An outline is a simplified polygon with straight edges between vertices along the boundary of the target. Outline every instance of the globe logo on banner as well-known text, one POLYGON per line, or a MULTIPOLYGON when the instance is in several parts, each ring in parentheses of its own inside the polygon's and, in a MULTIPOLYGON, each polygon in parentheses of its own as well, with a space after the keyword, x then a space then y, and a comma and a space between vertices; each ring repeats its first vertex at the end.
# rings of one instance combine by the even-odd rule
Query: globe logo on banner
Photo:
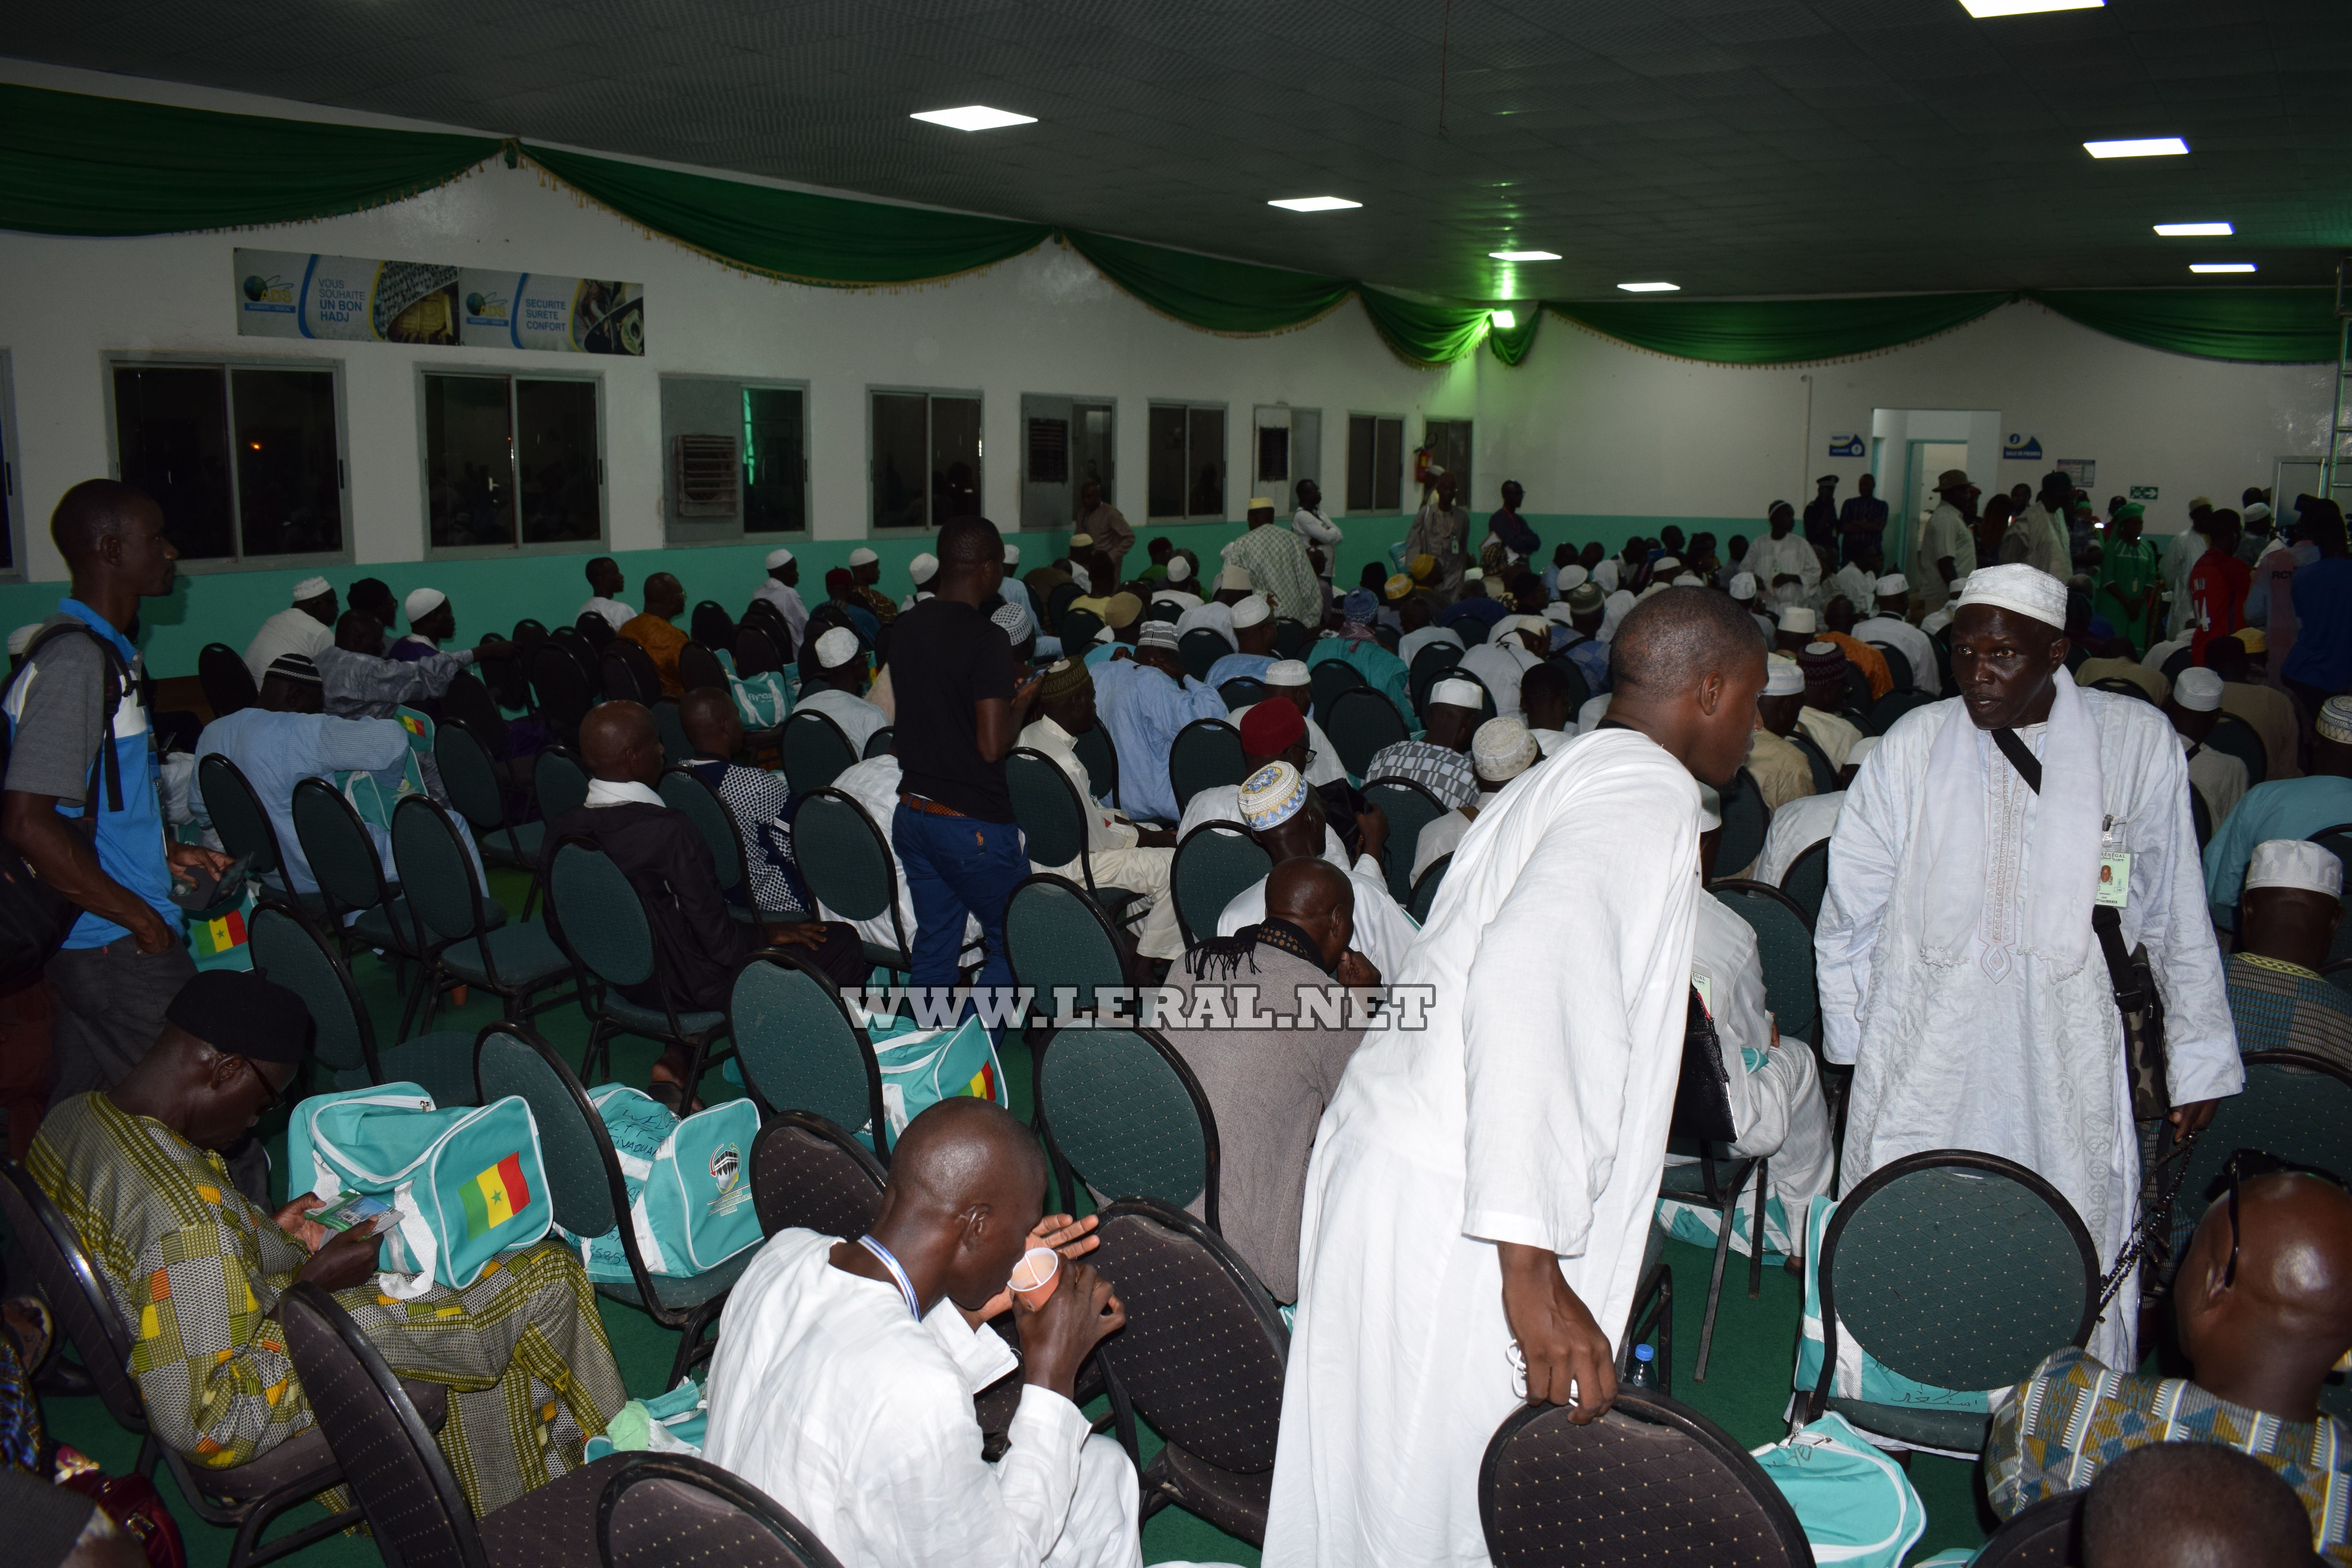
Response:
POLYGON ((2042 447, 2038 437, 2011 433, 2006 438, 2001 456, 2004 461, 2039 462, 2042 460, 2042 447))

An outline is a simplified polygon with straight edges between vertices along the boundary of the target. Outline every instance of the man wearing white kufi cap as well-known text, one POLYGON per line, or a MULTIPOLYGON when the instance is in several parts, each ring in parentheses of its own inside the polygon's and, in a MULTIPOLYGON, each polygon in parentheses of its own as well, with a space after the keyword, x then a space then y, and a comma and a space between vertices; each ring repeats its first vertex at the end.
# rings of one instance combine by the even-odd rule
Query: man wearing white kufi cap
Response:
POLYGON ((1805 690, 1804 678, 1797 662, 1785 654, 1774 653, 1767 661, 1767 684, 1759 698, 1759 721, 1750 737, 1746 766, 1757 784, 1769 808, 1776 812, 1792 801, 1813 793, 1816 786, 1811 766, 1803 751, 1786 736, 1801 727, 1805 690))
POLYGON ((426 585, 413 590, 404 597, 403 608, 411 631, 387 648, 387 657, 404 662, 419 662, 438 654, 441 643, 456 635, 455 609, 446 592, 426 585))
POLYGON ((805 679, 793 710, 807 709, 824 714, 840 728, 854 755, 862 757, 870 736, 890 721, 885 710, 864 695, 866 689, 866 660, 855 630, 838 626, 822 631, 814 642, 814 679, 805 679))
POLYGON ((1482 723, 1473 735, 1471 756, 1479 798, 1430 821, 1422 828, 1413 853, 1410 881, 1417 885, 1427 869, 1442 858, 1454 852, 1486 800, 1542 759, 1544 753, 1534 734, 1519 717, 1497 717, 1482 723))
POLYGON ((2352 696, 2339 695, 2325 700, 2314 728, 2306 775, 2299 778, 2273 778, 2251 789, 2217 830, 2204 855, 2206 895, 2229 927, 2226 911, 2236 905, 2253 847, 2267 840, 2304 838, 2342 823, 2352 822, 2352 696))
MULTIPOLYGON (((1269 659, 1257 676, 1266 689, 1266 700, 1285 700, 1298 710, 1305 722, 1309 757, 1303 770, 1309 784, 1318 790, 1348 780, 1347 768, 1312 712, 1311 670, 1305 661, 1294 659, 1269 659)), ((1252 703, 1229 710, 1225 719, 1239 730, 1258 704, 1252 703)), ((1213 689, 1228 677, 1218 677, 1206 682, 1213 689)))
POLYGON ((315 660, 319 653, 334 643, 332 628, 337 616, 337 598, 331 586, 323 576, 309 576, 294 584, 289 606, 268 617, 258 628, 243 656, 257 687, 274 660, 291 653, 315 660))
POLYGON ((1908 580, 1899 573, 1879 577, 1874 585, 1874 615, 1857 623, 1851 635, 1864 642, 1901 652, 1909 667, 1915 689, 1930 696, 1940 695, 1940 677, 1933 645, 1927 635, 1909 623, 1907 615, 1910 589, 1908 580))
POLYGON ((878 555, 871 548, 861 546, 852 550, 847 559, 847 569, 853 577, 849 601, 869 610, 882 626, 890 625, 899 612, 898 605, 878 589, 880 568, 878 555))
POLYGON ((1456 659, 1457 666, 1476 678, 1493 696, 1497 716, 1520 717, 1519 687, 1525 671, 1542 661, 1544 656, 1529 644, 1534 641, 1549 651, 1550 624, 1539 616, 1509 616, 1495 623, 1486 641, 1465 650, 1456 659))
POLYGON ((1422 785, 1447 808, 1460 807, 1477 798, 1476 781, 1468 753, 1475 730, 1483 718, 1486 694, 1479 682, 1462 676, 1437 679, 1426 698, 1423 733, 1420 739, 1409 739, 1383 748, 1368 760, 1363 776, 1368 784, 1384 778, 1399 778, 1422 785))
POLYGON ((929 585, 938 571, 940 563, 937 555, 926 552, 918 553, 908 563, 908 574, 914 591, 900 600, 898 607, 902 612, 912 608, 914 604, 931 595, 929 585))
POLYGON ((2245 763, 2236 755, 2207 742, 2222 716, 2223 680, 2216 671, 2201 667, 2189 667, 2173 685, 2162 706, 2183 743, 2190 783, 2207 806, 2209 830, 2223 822, 2247 792, 2251 779, 2245 763))
MULTIPOLYGON (((1926 1150, 1960 1148, 1997 1153, 2032 1169, 2065 1196, 2091 1233, 2102 1272, 2113 1265, 2137 1221, 2142 1139, 2135 1133, 2124 1032, 2095 919, 2114 921, 2124 952, 2143 946, 2163 997, 2170 1120, 2176 1131, 2198 1130, 2242 1082, 2198 858, 2183 751, 2161 712, 2140 699, 2078 689, 2064 668, 2066 584, 2019 563, 1981 568, 1969 575, 1951 624, 1956 698, 1911 712, 1894 724, 1850 788, 1831 845, 1828 889, 1815 934, 1828 1060, 1855 1065, 1841 1179, 1847 1190, 1886 1163, 1926 1150)), ((2127 1286, 2094 1331, 2090 1352, 2111 1368, 2135 1366, 2138 1295, 2127 1286)))
POLYGON ((1193 579, 1192 561, 1182 554, 1174 554, 1168 562, 1161 579, 1162 584, 1150 594, 1150 603, 1174 605, 1181 615, 1202 607, 1203 599, 1196 590, 1200 584, 1193 579))
POLYGON ((2226 963, 2227 986, 2241 1051, 2298 1050, 2321 1057, 2352 1072, 2352 1001, 2317 973, 2327 960, 2342 917, 2343 864, 2326 846, 2305 839, 2277 839, 2256 844, 2249 865, 2241 905, 2240 948, 2226 963))
POLYGON ((764 562, 766 576, 752 596, 772 604, 782 616, 793 640, 795 656, 804 636, 809 612, 797 590, 801 568, 792 550, 781 546, 768 552, 764 562))
POLYGON ((1243 678, 1262 679, 1275 660, 1274 647, 1276 627, 1272 610, 1264 596, 1252 593, 1228 606, 1236 650, 1219 657, 1202 675, 1203 682, 1213 688, 1221 688, 1228 680, 1243 678))
POLYGON ((1769 512, 1769 533, 1753 542, 1744 561, 1745 569, 1756 575, 1760 597, 1768 605, 1783 606, 1812 604, 1822 580, 1820 558, 1801 530, 1795 528, 1796 513, 1787 501, 1774 500, 1769 512))
MULTIPOLYGON (((1327 858, 1328 830, 1319 793, 1287 763, 1276 761, 1256 771, 1239 787, 1238 808, 1244 826, 1277 866, 1292 858, 1327 858)), ((1376 850, 1359 857, 1351 867, 1342 863, 1355 891, 1354 946, 1385 979, 1402 961, 1417 931, 1388 890, 1381 861, 1376 850)), ((1265 920, 1265 878, 1234 896, 1219 916, 1216 934, 1225 938, 1265 920)))
POLYGON ((1777 637, 1777 625, 1769 616, 1761 613, 1758 605, 1759 591, 1757 580, 1753 574, 1745 571, 1733 574, 1727 585, 1728 595, 1748 609, 1764 638, 1769 643, 1777 637))

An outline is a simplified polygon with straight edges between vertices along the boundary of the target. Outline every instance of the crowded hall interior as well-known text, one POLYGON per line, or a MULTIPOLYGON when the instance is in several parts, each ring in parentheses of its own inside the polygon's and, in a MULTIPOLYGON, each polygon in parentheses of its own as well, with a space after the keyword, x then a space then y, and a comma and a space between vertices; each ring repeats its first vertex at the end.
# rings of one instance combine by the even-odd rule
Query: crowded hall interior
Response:
POLYGON ((1302 0, 1291 5, 552 0, 86 1, 15 14, 0 68, 0 1563, 9 1568, 2352 1568, 2352 14, 2314 0, 1302 0))

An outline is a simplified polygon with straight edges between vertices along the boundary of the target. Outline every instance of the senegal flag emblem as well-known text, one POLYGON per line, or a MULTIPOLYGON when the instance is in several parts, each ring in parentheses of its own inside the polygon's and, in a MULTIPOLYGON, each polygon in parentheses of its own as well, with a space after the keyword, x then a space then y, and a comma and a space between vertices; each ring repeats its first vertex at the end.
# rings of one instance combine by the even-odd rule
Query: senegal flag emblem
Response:
POLYGON ((530 1193, 521 1170, 519 1153, 511 1154, 461 1185, 459 1193, 467 1213, 468 1240, 476 1239, 512 1219, 530 1203, 530 1193))
POLYGON ((983 1064, 969 1082, 964 1091, 965 1095, 971 1098, 993 1100, 997 1099, 995 1074, 992 1064, 983 1064))
POLYGON ((217 957, 247 943, 247 934, 241 911, 232 910, 218 919, 190 921, 192 940, 198 957, 217 957))

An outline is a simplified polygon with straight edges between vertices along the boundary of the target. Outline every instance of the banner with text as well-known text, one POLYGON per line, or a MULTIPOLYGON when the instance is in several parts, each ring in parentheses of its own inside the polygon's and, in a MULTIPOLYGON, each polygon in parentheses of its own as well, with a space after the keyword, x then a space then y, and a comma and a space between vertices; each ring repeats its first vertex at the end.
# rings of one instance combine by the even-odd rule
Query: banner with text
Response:
POLYGON ((239 334, 642 356, 644 350, 643 287, 640 283, 474 268, 446 265, 236 248, 234 253, 239 334))

